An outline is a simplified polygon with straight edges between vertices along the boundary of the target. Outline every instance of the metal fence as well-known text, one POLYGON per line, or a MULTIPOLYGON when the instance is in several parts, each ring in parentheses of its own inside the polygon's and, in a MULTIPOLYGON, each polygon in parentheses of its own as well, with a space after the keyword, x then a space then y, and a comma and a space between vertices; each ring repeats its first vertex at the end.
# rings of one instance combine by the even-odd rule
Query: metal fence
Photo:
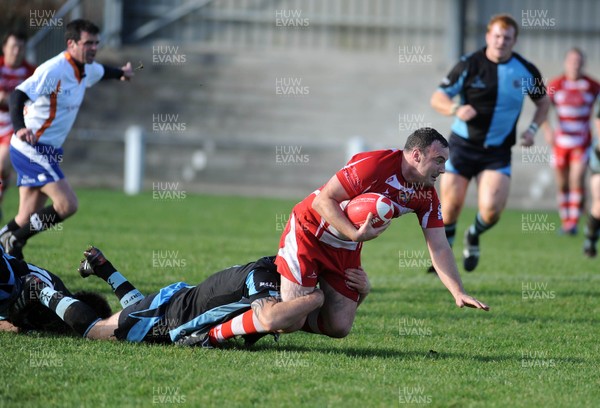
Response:
MULTIPOLYGON (((265 49, 334 50, 356 52, 391 52, 406 44, 419 44, 429 54, 446 56, 448 63, 455 60, 462 51, 471 51, 483 45, 486 24, 491 15, 502 12, 511 13, 522 27, 517 49, 533 60, 561 60, 566 49, 576 45, 585 50, 590 60, 600 62, 600 3, 596 0, 543 0, 326 0, 87 0, 68 0, 60 10, 67 10, 60 17, 68 20, 79 17, 90 18, 103 27, 103 42, 114 45, 165 40, 197 44, 223 49, 265 49)), ((64 48, 64 25, 57 27, 43 27, 32 41, 36 61, 44 61, 64 48)))
POLYGON ((425 47, 429 53, 447 55, 448 59, 454 60, 458 49, 469 51, 482 46, 487 22, 491 15, 502 12, 511 13, 522 27, 518 49, 533 60, 548 59, 561 60, 566 49, 576 44, 586 50, 590 59, 600 61, 600 2, 593 0, 577 0, 566 2, 562 0, 368 0, 222 0, 205 1, 133 0, 126 3, 124 13, 127 26, 122 30, 124 41, 141 40, 138 29, 149 21, 164 19, 176 7, 185 8, 190 11, 175 24, 166 25, 145 36, 145 40, 168 39, 184 42, 196 42, 221 48, 280 48, 354 51, 387 52, 405 44, 418 44, 425 47), (456 31, 464 32, 464 41, 456 35, 456 31))
MULTIPOLYGON (((444 28, 442 23, 448 2, 441 0, 375 0, 371 1, 357 0, 287 0, 269 1, 247 0, 217 0, 206 3, 203 7, 193 10, 178 23, 166 27, 152 34, 149 39, 168 38, 180 41, 200 41, 208 45, 231 48, 245 48, 250 47, 358 50, 378 51, 398 48, 400 38, 405 42, 425 44, 436 52, 439 47, 439 39, 443 37, 444 28)), ((128 25, 123 31, 125 41, 139 38, 138 31, 149 19, 160 18, 174 8, 171 1, 155 1, 150 5, 145 1, 132 1, 127 3, 126 10, 128 25)))

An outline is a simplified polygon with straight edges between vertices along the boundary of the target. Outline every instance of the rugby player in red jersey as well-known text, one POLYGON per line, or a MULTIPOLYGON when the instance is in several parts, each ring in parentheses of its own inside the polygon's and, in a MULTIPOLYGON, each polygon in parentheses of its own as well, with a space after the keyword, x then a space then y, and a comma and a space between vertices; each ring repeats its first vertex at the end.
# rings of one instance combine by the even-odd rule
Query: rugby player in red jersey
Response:
POLYGON ((556 110, 558 121, 554 130, 548 122, 544 122, 544 131, 547 142, 553 147, 554 164, 556 176, 559 211, 561 222, 561 232, 566 234, 573 235, 577 234, 577 227, 583 207, 585 192, 584 180, 589 158, 589 153, 592 137, 590 121, 594 105, 600 93, 600 84, 595 80, 584 74, 583 69, 585 58, 583 52, 577 48, 572 48, 566 54, 564 64, 564 74, 551 80, 548 86, 550 99, 556 110))
POLYGON ((361 270, 361 251, 363 242, 377 237, 388 227, 373 228, 370 223, 372 216, 358 229, 353 225, 340 208, 339 203, 364 193, 371 192, 382 194, 393 202, 395 209, 394 218, 410 213, 415 213, 421 227, 435 268, 442 282, 454 297, 456 305, 488 310, 488 306, 465 293, 452 252, 445 235, 440 204, 434 186, 437 179, 444 171, 449 152, 447 141, 434 128, 420 128, 409 136, 403 150, 392 149, 360 153, 356 155, 324 185, 295 206, 281 238, 279 251, 275 263, 281 276, 281 295, 283 304, 315 291, 317 282, 325 297, 323 306, 297 322, 295 328, 332 337, 344 337, 350 332, 358 305, 362 300, 361 294, 354 285, 348 283, 348 270, 361 270), (346 239, 338 238, 329 226, 343 235, 346 239))
MULTIPOLYGON (((10 31, 5 36, 2 43, 2 56, 0 56, 0 184, 0 204, 1 204, 6 190, 10 183, 9 181, 12 168, 11 162, 9 156, 10 139, 14 131, 10 117, 8 104, 10 95, 18 85, 33 74, 35 67, 30 64, 24 59, 26 48, 27 35, 23 32, 15 31, 10 31)), ((2 217, 2 212, 0 207, 0 220, 2 217)))
POLYGON ((600 132, 600 108, 595 120, 596 131, 598 135, 593 146, 590 162, 590 171, 591 169, 590 184, 591 196, 592 200, 586 225, 585 232, 585 237, 583 249, 583 254, 591 258, 596 257, 597 253, 597 242, 600 235, 600 132))

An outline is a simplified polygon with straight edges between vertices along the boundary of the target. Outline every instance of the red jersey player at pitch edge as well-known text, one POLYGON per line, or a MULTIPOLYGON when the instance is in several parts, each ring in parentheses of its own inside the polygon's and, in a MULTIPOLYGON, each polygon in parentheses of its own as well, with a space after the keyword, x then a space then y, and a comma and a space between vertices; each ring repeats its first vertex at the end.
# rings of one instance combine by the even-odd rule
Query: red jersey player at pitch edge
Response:
MULTIPOLYGON (((10 31, 4 37, 2 44, 2 56, 0 56, 0 184, 0 206, 3 200, 5 192, 9 185, 9 181, 12 167, 9 156, 9 147, 11 137, 14 131, 12 125, 9 113, 9 97, 16 87, 18 85, 33 74, 35 67, 31 65, 24 59, 26 48, 26 43, 27 37, 25 33, 20 31, 10 31)), ((2 210, 0 207, 0 220, 2 217, 2 210)))
POLYGON ((75 213, 78 206, 77 197, 60 168, 63 155, 62 146, 75 120, 87 88, 104 79, 116 79, 127 80, 134 75, 130 62, 121 68, 111 67, 94 62, 99 42, 99 28, 90 21, 78 19, 67 24, 65 32, 66 50, 40 65, 31 76, 17 87, 11 96, 9 104, 11 118, 15 132, 11 139, 10 157, 17 174, 17 183, 20 195, 18 214, 0 230, 0 242, 7 254, 22 258, 22 248, 30 237, 57 224, 75 213), (52 201, 51 205, 45 206, 48 198, 52 201))
POLYGON ((585 175, 589 159, 589 153, 592 137, 590 121, 594 106, 600 92, 600 83, 583 73, 584 59, 583 51, 577 48, 571 48, 566 54, 564 64, 564 74, 551 80, 549 87, 550 100, 555 107, 558 118, 554 131, 547 120, 543 126, 546 141, 553 147, 559 209, 559 214, 562 226, 560 231, 565 234, 576 235, 578 222, 582 211, 585 194, 585 175))
POLYGON ((350 332, 358 306, 362 300, 361 295, 347 277, 361 269, 361 256, 362 242, 373 239, 380 235, 389 225, 377 228, 371 226, 372 213, 367 220, 358 230, 340 209, 341 202, 367 192, 379 193, 387 197, 393 202, 395 210, 394 218, 410 213, 415 213, 423 232, 433 264, 442 282, 451 293, 458 307, 466 306, 489 311, 488 306, 465 293, 453 254, 445 234, 439 200, 433 184, 443 171, 449 154, 448 141, 433 128, 420 128, 409 136, 403 150, 392 149, 360 153, 356 155, 324 185, 295 206, 281 238, 279 251, 275 262, 281 276, 281 295, 283 303, 312 292, 318 283, 325 296, 324 305, 296 323, 295 328, 332 337, 345 337, 350 332), (349 239, 343 241, 330 232, 329 225, 349 239))

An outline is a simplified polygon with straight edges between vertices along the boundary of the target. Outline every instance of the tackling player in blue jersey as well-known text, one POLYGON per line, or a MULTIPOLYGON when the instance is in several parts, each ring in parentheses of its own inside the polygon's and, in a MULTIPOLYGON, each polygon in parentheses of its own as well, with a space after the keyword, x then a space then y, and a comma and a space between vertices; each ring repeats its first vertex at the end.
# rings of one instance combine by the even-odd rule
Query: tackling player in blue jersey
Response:
MULTIPOLYGON (((84 292, 87 296, 79 300, 73 297, 58 278, 53 275, 60 285, 39 275, 35 267, 26 268, 26 263, 4 254, 5 264, 0 264, 1 277, 5 280, 6 293, 0 292, 0 312, 4 309, 8 311, 9 320, 0 326, 0 330, 18 331, 9 325, 9 321, 20 328, 19 322, 13 321, 13 316, 25 316, 35 305, 52 313, 54 318, 46 317, 48 321, 56 323, 56 316, 81 336, 91 339, 122 340, 137 342, 170 343, 214 347, 238 335, 243 336, 247 346, 269 333, 290 332, 300 316, 322 306, 324 299, 323 293, 319 290, 285 303, 280 301, 280 276, 277 272, 273 257, 265 257, 244 265, 237 265, 216 273, 194 287, 179 281, 145 297, 112 265, 97 248, 91 247, 84 253, 85 257, 78 270, 82 277, 94 275, 108 282, 124 309, 113 315, 104 313, 100 307, 87 301, 97 301, 92 293, 84 292), (14 265, 25 266, 21 273, 13 273, 14 265)), ((348 284, 353 285, 365 296, 371 288, 363 270, 348 274, 348 284)), ((46 330, 34 325, 33 329, 46 330)))
POLYGON ((533 145, 535 133, 546 118, 550 104, 541 74, 536 67, 512 50, 517 41, 518 25, 510 15, 502 14, 492 17, 487 26, 486 47, 460 59, 431 97, 431 106, 441 114, 455 116, 449 140, 450 155, 446 165, 446 171, 441 180, 441 202, 445 229, 449 244, 453 245, 456 232, 456 224, 463 206, 469 182, 473 178, 477 179, 478 193, 478 212, 473 224, 465 231, 463 257, 464 268, 468 271, 475 270, 479 260, 479 235, 493 227, 499 219, 508 199, 511 170, 511 147, 516 143, 516 127, 525 96, 529 96, 537 108, 528 129, 521 135, 521 144, 527 147, 533 145), (456 96, 460 97, 457 102, 452 99, 456 96))

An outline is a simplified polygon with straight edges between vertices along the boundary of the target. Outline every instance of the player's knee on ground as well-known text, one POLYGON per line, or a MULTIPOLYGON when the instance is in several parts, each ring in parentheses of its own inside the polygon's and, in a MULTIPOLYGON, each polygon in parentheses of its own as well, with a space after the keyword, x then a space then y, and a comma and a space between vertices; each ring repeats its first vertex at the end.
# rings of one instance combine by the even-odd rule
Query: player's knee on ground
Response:
POLYGON ((288 327, 278 330, 277 331, 285 333, 290 333, 301 330, 304 326, 306 321, 306 317, 302 318, 304 319, 301 319, 294 324, 288 327))
POLYGON ((290 333, 301 330, 305 324, 306 320, 306 316, 295 321, 294 323, 285 325, 274 322, 264 324, 261 318, 261 323, 266 331, 271 332, 286 333, 290 333))
POLYGON ((336 323, 330 326, 328 325, 325 326, 325 332, 323 333, 329 337, 336 338, 343 338, 349 335, 353 324, 347 325, 336 323))
POLYGON ((322 315, 319 317, 323 319, 320 325, 320 328, 323 334, 333 338, 343 338, 347 336, 350 332, 352 328, 354 319, 345 318, 342 316, 330 316, 329 318, 325 318, 324 319, 322 315))

